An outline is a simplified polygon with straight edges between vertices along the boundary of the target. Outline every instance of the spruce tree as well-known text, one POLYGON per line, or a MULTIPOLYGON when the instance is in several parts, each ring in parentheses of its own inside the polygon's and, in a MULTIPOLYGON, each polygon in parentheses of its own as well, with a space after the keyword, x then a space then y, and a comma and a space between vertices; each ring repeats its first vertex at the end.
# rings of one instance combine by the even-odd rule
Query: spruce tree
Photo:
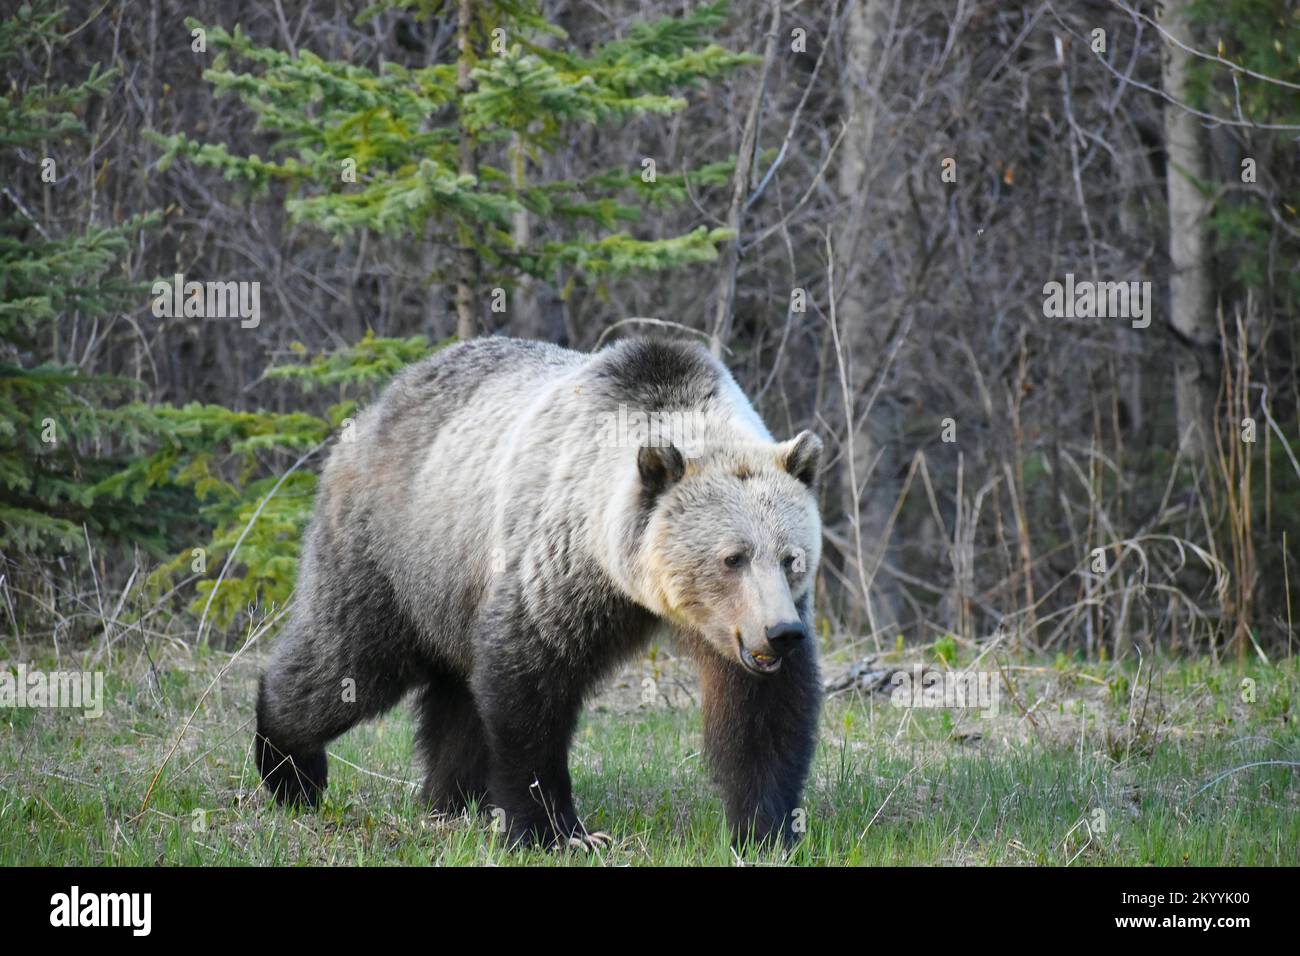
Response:
MULTIPOLYGON (((635 239, 627 230, 645 208, 686 199, 687 174, 654 168, 652 158, 629 157, 626 167, 594 171, 578 181, 534 181, 527 178, 528 160, 567 149, 577 128, 676 112, 687 105, 676 91, 753 61, 752 55, 727 51, 708 38, 725 20, 726 3, 714 3, 684 17, 636 26, 627 36, 584 53, 564 49, 564 32, 544 22, 533 0, 461 0, 455 3, 409 4, 422 16, 457 16, 459 49, 454 62, 414 68, 386 62, 377 70, 323 59, 305 50, 296 56, 255 45, 236 27, 232 32, 191 21, 215 59, 205 75, 220 91, 237 95, 256 112, 261 128, 275 137, 272 158, 235 154, 223 143, 196 142, 179 133, 158 138, 165 147, 162 169, 181 155, 259 188, 276 179, 294 186, 286 205, 294 220, 340 236, 367 229, 449 249, 431 279, 457 287, 458 335, 463 338, 481 331, 481 297, 488 288, 508 289, 531 276, 566 289, 572 281, 599 281, 637 271, 666 269, 716 258, 716 244, 730 233, 702 226, 683 235, 635 239)), ((721 161, 688 174, 695 189, 729 181, 731 162, 721 161)))
MULTIPOLYGON (((104 533, 160 544, 159 521, 166 510, 161 505, 149 512, 111 501, 95 504, 94 485, 121 467, 125 460, 117 450, 134 430, 132 415, 114 406, 136 383, 87 373, 61 352, 60 325, 72 318, 101 319, 140 303, 144 290, 121 279, 120 261, 130 239, 153 220, 140 216, 117 224, 86 223, 83 227, 62 230, 44 223, 31 210, 40 207, 39 196, 23 195, 14 172, 37 163, 45 189, 60 189, 59 158, 51 152, 84 132, 79 116, 89 100, 109 94, 114 76, 96 69, 80 84, 52 88, 36 83, 21 71, 0 97, 0 166, 5 172, 0 197, 0 552, 11 558, 84 548, 84 535, 104 533)), ((45 2, 26 3, 0 24, 0 62, 11 65, 24 50, 38 44, 58 45, 65 42, 59 28, 64 13, 45 2)))

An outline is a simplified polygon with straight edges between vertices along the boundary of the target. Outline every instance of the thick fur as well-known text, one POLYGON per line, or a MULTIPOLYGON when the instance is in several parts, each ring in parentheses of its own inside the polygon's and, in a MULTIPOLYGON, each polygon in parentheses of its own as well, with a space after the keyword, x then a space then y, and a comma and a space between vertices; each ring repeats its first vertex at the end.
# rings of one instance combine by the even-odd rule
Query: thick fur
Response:
POLYGON ((314 805, 326 783, 325 744, 418 688, 418 745, 426 770, 424 796, 435 809, 454 812, 473 802, 502 808, 512 839, 551 842, 585 834, 573 803, 566 756, 583 701, 603 676, 645 647, 656 627, 668 624, 701 662, 707 749, 736 841, 787 838, 812 755, 820 696, 813 640, 768 641, 785 619, 811 627, 811 585, 819 555, 820 529, 812 487, 820 445, 812 435, 777 444, 723 366, 698 347, 659 342, 624 341, 591 356, 524 340, 483 339, 449 348, 403 372, 329 455, 304 547, 293 616, 260 683, 254 753, 266 784, 281 802, 314 805), (620 410, 692 414, 692 448, 675 433, 671 445, 610 440, 609 426, 620 410), (779 671, 763 674, 749 666, 779 656, 779 671), (743 555, 738 569, 723 562, 733 550, 743 555))

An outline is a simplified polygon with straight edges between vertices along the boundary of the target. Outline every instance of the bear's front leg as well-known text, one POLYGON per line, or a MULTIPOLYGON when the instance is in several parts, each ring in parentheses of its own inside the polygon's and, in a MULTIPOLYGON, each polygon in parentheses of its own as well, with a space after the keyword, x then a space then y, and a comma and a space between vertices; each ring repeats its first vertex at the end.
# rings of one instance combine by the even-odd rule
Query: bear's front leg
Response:
POLYGON ((721 792, 734 846, 769 843, 777 836, 788 847, 797 839, 793 813, 798 806, 815 747, 822 696, 821 683, 812 641, 806 641, 783 657, 779 672, 760 676, 746 672, 738 662, 703 647, 697 654, 702 687, 705 745, 711 768, 721 792))
POLYGON ((538 660, 530 660, 498 650, 486 653, 476 663, 476 673, 486 675, 473 687, 487 734, 490 752, 487 802, 503 813, 509 845, 524 845, 597 847, 609 840, 604 834, 588 834, 574 808, 568 764, 568 751, 580 709, 581 695, 566 687, 562 670, 549 670, 538 660))

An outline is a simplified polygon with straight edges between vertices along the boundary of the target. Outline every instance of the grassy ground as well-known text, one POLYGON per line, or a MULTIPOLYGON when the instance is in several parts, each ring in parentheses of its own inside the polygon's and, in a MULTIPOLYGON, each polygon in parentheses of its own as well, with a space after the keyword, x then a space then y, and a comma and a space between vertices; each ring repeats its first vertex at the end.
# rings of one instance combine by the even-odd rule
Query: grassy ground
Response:
MULTIPOLYGON (((587 710, 571 758, 577 802, 588 826, 614 834, 616 845, 602 856, 503 850, 482 818, 439 819, 421 811, 414 798, 410 715, 405 707, 336 741, 331 750, 331 785, 321 812, 293 814, 269 806, 250 761, 252 690, 260 659, 177 649, 154 660, 116 660, 107 669, 105 716, 94 720, 60 710, 0 709, 0 865, 481 864, 615 865, 638 864, 733 864, 718 803, 703 767, 693 685, 684 665, 662 652, 623 673, 587 710), (151 780, 192 712, 194 716, 142 811, 151 780), (642 704, 648 676, 656 677, 654 704, 642 704)), ((1087 665, 1066 661, 1002 663, 1001 714, 991 719, 969 711, 893 707, 886 696, 850 692, 829 699, 806 803, 807 836, 788 860, 794 864, 1296 865, 1300 860, 1300 743, 1295 660, 1273 666, 1252 660, 1240 675, 1234 665, 1162 661, 1153 666, 1087 665), (1243 700, 1242 677, 1254 681, 1254 701, 1243 700)), ((745 862, 782 862, 770 854, 748 856, 745 862)), ((53 657, 28 665, 57 669, 53 657)), ((828 659, 828 674, 844 665, 828 659)))

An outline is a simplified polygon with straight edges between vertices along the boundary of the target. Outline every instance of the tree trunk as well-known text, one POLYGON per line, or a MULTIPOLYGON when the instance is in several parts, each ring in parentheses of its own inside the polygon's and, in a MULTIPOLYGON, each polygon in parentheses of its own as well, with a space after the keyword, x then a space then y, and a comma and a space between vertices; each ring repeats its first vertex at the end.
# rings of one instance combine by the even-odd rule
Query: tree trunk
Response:
POLYGON ((781 0, 771 0, 770 21, 761 73, 744 127, 733 178, 733 191, 727 219, 727 228, 735 234, 726 246, 720 271, 710 348, 714 357, 720 357, 730 338, 734 319, 736 276, 739 264, 740 234, 745 202, 749 194, 751 175, 755 155, 763 101, 767 80, 775 62, 777 42, 781 13, 781 0))
MULTIPOLYGON (((1168 41, 1163 69, 1164 91, 1175 101, 1164 104, 1166 147, 1170 274, 1170 321, 1183 343, 1175 362, 1175 399, 1180 451, 1199 464, 1211 447, 1214 392, 1212 362, 1201 367, 1207 346, 1212 346, 1216 338, 1212 285, 1208 268, 1207 203, 1196 184, 1207 180, 1207 151, 1200 119, 1177 103, 1188 103, 1191 53, 1168 41)), ((1160 24, 1171 36, 1189 47, 1194 43, 1187 18, 1188 0, 1166 0, 1160 11, 1160 24)))
MULTIPOLYGON (((477 157, 473 138, 465 123, 463 104, 464 97, 474 90, 470 74, 473 67, 473 52, 470 31, 473 15, 473 0, 459 0, 457 27, 457 83, 461 112, 458 128, 459 138, 459 174, 477 178, 477 157)), ((457 337, 461 340, 471 339, 479 335, 480 325, 477 314, 476 295, 479 283, 479 262, 474 243, 474 231, 471 225, 462 222, 457 228, 457 337)))
MULTIPOLYGON (((849 395, 862 396, 887 348, 881 326, 870 318, 877 304, 873 301, 870 278, 861 267, 861 241, 872 233, 864 208, 871 184, 868 158, 873 149, 877 98, 872 94, 873 68, 879 64, 888 16, 881 0, 849 0, 844 47, 843 98, 849 121, 838 157, 836 187, 843 211, 834 234, 836 269, 845 276, 836 306, 842 320, 849 395)), ((863 573, 869 575, 889 549, 885 533, 891 511, 900 491, 899 462, 889 439, 893 430, 889 408, 878 401, 864 422, 855 422, 861 408, 846 409, 846 428, 853 429, 852 460, 842 464, 841 503, 846 521, 859 524, 858 534, 849 536, 864 543, 861 554, 854 554, 851 560, 863 562, 863 573)), ((897 624, 899 600, 893 580, 878 572, 870 581, 869 594, 863 595, 865 619, 875 638, 890 637, 897 624)))

